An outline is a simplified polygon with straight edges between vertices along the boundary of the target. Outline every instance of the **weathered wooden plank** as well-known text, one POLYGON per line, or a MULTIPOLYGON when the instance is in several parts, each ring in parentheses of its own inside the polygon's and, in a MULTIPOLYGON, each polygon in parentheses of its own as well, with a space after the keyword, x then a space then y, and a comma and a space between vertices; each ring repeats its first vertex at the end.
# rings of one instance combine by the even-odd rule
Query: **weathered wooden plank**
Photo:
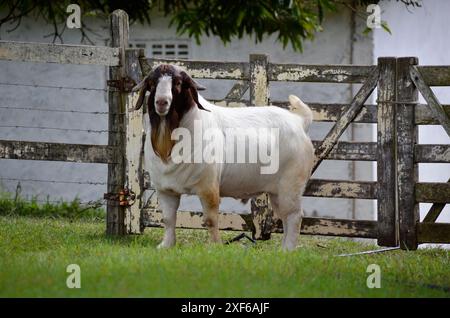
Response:
POLYGON ((416 67, 412 66, 410 68, 410 75, 412 80, 419 90, 430 108, 432 113, 442 126, 450 137, 450 118, 445 111, 442 106, 433 92, 430 88, 424 81, 421 74, 416 67))
POLYGON ((355 96, 349 106, 345 110, 340 118, 327 135, 320 146, 316 150, 316 159, 313 171, 315 171, 320 163, 331 151, 337 142, 339 138, 361 110, 362 106, 374 89, 378 81, 379 75, 379 71, 376 67, 372 72, 367 80, 355 96))
POLYGON ((245 93, 249 88, 249 82, 247 81, 237 81, 233 86, 228 93, 225 98, 227 100, 231 100, 236 101, 240 100, 245 93))
MULTIPOLYGON (((126 134, 125 147, 126 151, 125 170, 126 175, 125 179, 125 183, 131 191, 135 194, 136 198, 134 204, 125 208, 125 212, 124 221, 126 234, 138 234, 142 233, 143 229, 141 225, 141 196, 143 192, 142 185, 142 169, 141 154, 144 130, 143 125, 143 115, 142 111, 134 111, 135 106, 139 96, 139 92, 127 94, 125 108, 125 120, 126 134)), ((142 75, 140 67, 139 58, 143 52, 139 50, 126 50, 126 71, 128 76, 138 82, 142 79, 142 75)))
POLYGON ((441 213, 445 207, 446 203, 434 203, 431 207, 430 209, 423 220, 423 222, 430 223, 428 222, 435 223, 441 213))
MULTIPOLYGON (((415 124, 418 125, 436 125, 440 124, 438 120, 435 118, 427 104, 420 104, 415 106, 415 124)), ((450 117, 450 105, 442 105, 443 108, 445 113, 450 117)))
POLYGON ((48 63, 73 64, 81 64, 113 66, 119 65, 119 50, 116 48, 95 46, 77 45, 42 43, 0 41, 0 60, 19 61, 29 62, 48 63))
MULTIPOLYGON (((433 204, 425 216, 423 220, 423 222, 436 222, 439 216, 445 207, 446 203, 433 203, 433 204)), ((450 183, 450 179, 449 178, 447 182, 450 183)))
POLYGON ((38 160, 75 162, 92 163, 114 163, 114 153, 115 149, 111 146, 101 145, 71 144, 56 143, 36 142, 0 140, 0 158, 5 159, 38 160))
POLYGON ((450 66, 446 65, 447 66, 417 66, 417 68, 422 75, 424 80, 427 85, 432 86, 450 86, 450 66))
MULTIPOLYGON (((177 219, 176 226, 177 228, 198 229, 205 229, 204 225, 203 212, 179 211, 177 213, 177 219)), ((239 214, 227 213, 219 213, 219 220, 218 225, 220 230, 225 230, 248 231, 250 230, 244 220, 239 214)), ((163 227, 163 215, 161 210, 156 210, 144 209, 142 214, 143 216, 143 224, 147 227, 163 227)))
POLYGON ((417 229, 418 239, 419 243, 450 243, 450 223, 417 223, 417 229))
POLYGON ((417 183, 415 189, 415 194, 416 202, 420 202, 443 203, 450 203, 450 183, 423 182, 421 183, 417 183))
POLYGON ((417 144, 419 145, 415 145, 415 162, 428 163, 450 163, 450 145, 437 144, 439 145, 417 144))
MULTIPOLYGON (((373 161, 377 161, 377 144, 374 142, 338 142, 333 148, 331 152, 327 156, 325 159, 332 160, 350 160, 373 161)), ((322 141, 316 140, 312 140, 314 147, 318 147, 322 141)))
POLYGON ((339 198, 347 198, 370 199, 377 199, 377 182, 359 181, 348 181, 334 180, 314 179, 310 179, 307 186, 305 190, 304 196, 320 197, 339 198))
POLYGON ((224 79, 245 80, 249 80, 249 63, 241 62, 230 62, 208 61, 203 61, 167 59, 141 58, 140 61, 143 74, 148 74, 155 66, 162 64, 175 64, 185 69, 193 78, 208 79, 224 79))
MULTIPOLYGON (((109 113, 108 122, 109 131, 108 140, 108 145, 116 147, 115 160, 116 164, 108 164, 108 184, 107 188, 109 193, 118 193, 125 185, 125 135, 122 133, 113 133, 113 131, 125 132, 125 123, 124 116, 114 116, 113 114, 125 112, 125 100, 126 96, 123 92, 110 90, 108 94, 109 113)), ((120 67, 115 66, 109 67, 109 80, 119 80, 126 77, 126 73, 125 50, 128 46, 128 35, 129 31, 128 16, 126 12, 122 10, 116 10, 110 15, 111 46, 117 48, 120 53, 120 67)), ((110 235, 123 235, 126 231, 124 219, 125 217, 125 208, 114 202, 107 201, 107 228, 106 233, 110 235)))
POLYGON ((269 80, 274 81, 285 81, 308 82, 346 83, 364 83, 374 71, 376 67, 374 66, 339 65, 310 65, 288 64, 270 64, 269 71, 269 80))
POLYGON ((414 160, 414 148, 418 141, 417 127, 414 123, 414 104, 418 99, 418 92, 416 87, 412 81, 409 71, 410 67, 418 64, 418 59, 414 57, 397 58, 397 101, 407 102, 404 104, 397 104, 396 110, 397 126, 397 198, 399 225, 400 245, 402 249, 416 250, 418 245, 417 239, 416 224, 420 221, 420 216, 418 206, 415 201, 414 187, 417 181, 418 175, 418 167, 414 160))
MULTIPOLYGON (((301 234, 333 236, 368 238, 377 238, 377 222, 368 220, 359 220, 337 219, 324 218, 308 217, 304 217, 302 220, 301 234)), ((276 232, 282 232, 282 228, 281 224, 278 224, 276 232)))
POLYGON ((378 202, 377 206, 378 236, 377 244, 380 246, 398 246, 397 225, 395 195, 396 191, 395 186, 396 171, 395 156, 395 106, 391 103, 396 100, 396 57, 383 57, 378 59, 378 64, 380 75, 377 87, 378 105, 377 118, 378 116, 377 127, 377 186, 378 202))
MULTIPOLYGON (((301 233, 311 235, 339 236, 348 237, 376 238, 377 234, 377 221, 359 220, 333 219, 309 217, 303 217, 302 222, 301 233)), ((251 230, 242 217, 243 215, 228 213, 219 213, 219 230, 242 231, 249 231, 251 230)), ((205 229, 203 222, 202 212, 177 211, 177 228, 198 229, 205 229)), ((143 224, 147 227, 163 227, 161 211, 143 210, 143 224)), ((272 229, 272 233, 283 233, 283 228, 281 222, 277 222, 272 229)))
MULTIPOLYGON (((249 58, 250 68, 250 105, 259 106, 265 106, 269 104, 269 84, 268 71, 269 59, 268 55, 251 54, 249 58)), ((253 235, 255 239, 265 240, 270 239, 271 229, 274 222, 274 218, 273 211, 269 202, 268 194, 265 193, 251 200, 251 210, 254 227, 254 231, 253 235)))

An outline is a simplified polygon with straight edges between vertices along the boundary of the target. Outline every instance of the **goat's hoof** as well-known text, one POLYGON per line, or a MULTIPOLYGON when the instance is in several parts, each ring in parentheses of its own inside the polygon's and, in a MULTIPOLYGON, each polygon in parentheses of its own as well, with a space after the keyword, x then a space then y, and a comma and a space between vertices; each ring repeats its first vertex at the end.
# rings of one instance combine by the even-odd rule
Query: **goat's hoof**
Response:
POLYGON ((167 243, 163 241, 163 242, 160 243, 157 247, 157 249, 167 249, 172 247, 176 244, 174 243, 167 243))

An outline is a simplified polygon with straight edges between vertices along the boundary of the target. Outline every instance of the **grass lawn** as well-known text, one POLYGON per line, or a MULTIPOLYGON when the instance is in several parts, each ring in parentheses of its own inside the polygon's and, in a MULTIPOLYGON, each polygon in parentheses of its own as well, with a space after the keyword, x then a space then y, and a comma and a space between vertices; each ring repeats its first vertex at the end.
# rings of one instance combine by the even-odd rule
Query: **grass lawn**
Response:
MULTIPOLYGON (((425 249, 413 252, 393 251, 377 254, 336 258, 336 254, 363 251, 377 247, 345 240, 302 236, 300 248, 296 252, 288 253, 280 251, 280 235, 275 235, 271 241, 258 242, 256 246, 234 243, 228 246, 216 246, 205 244, 207 237, 206 231, 196 230, 177 230, 178 238, 177 246, 169 250, 159 250, 155 248, 162 236, 162 229, 146 229, 145 235, 120 238, 105 237, 103 222, 91 222, 79 220, 0 216, 0 297, 238 297, 450 297, 450 264, 449 251, 441 249, 425 249), (70 264, 78 264, 81 268, 81 289, 70 289, 66 287, 67 272, 66 267, 70 264), (368 264, 378 264, 381 269, 381 289, 369 289, 366 285, 368 264)), ((224 238, 234 237, 237 233, 222 232, 224 238)))

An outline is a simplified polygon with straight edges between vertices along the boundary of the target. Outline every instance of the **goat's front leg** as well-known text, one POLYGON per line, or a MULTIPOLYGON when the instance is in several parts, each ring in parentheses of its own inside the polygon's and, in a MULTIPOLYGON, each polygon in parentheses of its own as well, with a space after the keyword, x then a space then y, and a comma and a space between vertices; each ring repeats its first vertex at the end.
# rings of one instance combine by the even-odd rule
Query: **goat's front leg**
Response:
POLYGON ((169 194, 164 192, 157 191, 157 195, 162 208, 163 220, 165 231, 163 241, 158 245, 158 249, 171 247, 175 245, 176 241, 175 226, 176 228, 176 213, 179 206, 180 200, 180 196, 178 195, 169 194))
POLYGON ((199 197, 202 205, 203 211, 204 224, 208 229, 210 236, 211 241, 214 243, 221 243, 218 227, 218 222, 219 208, 220 198, 219 193, 218 186, 212 186, 207 189, 203 189, 198 192, 199 197))

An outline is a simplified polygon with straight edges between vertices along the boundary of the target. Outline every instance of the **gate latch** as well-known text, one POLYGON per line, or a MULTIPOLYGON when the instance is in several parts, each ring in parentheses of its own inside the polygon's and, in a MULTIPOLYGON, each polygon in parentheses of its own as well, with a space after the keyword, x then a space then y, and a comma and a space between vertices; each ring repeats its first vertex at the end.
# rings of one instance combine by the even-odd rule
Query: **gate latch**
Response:
POLYGON ((105 193, 104 195, 104 199, 112 201, 118 201, 120 206, 130 206, 134 204, 135 203, 136 195, 134 192, 127 188, 123 188, 125 189, 121 189, 118 193, 105 193))

